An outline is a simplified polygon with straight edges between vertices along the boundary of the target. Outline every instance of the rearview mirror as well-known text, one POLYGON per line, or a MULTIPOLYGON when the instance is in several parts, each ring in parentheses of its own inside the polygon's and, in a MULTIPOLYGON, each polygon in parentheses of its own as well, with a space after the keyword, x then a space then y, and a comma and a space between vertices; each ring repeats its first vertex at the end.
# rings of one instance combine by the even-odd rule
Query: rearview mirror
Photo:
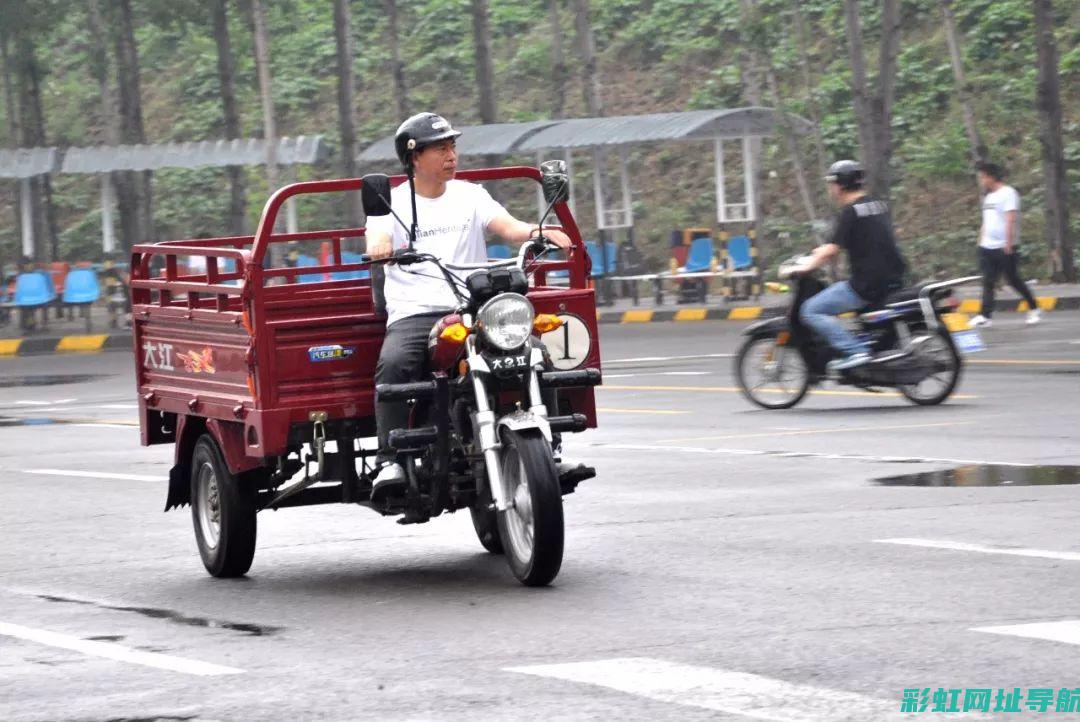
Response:
POLYGON ((385 216, 391 213, 389 202, 391 189, 389 176, 382 174, 369 174, 362 177, 361 197, 363 209, 367 216, 385 216))
POLYGON ((566 163, 562 160, 550 160, 544 162, 540 165, 542 189, 545 200, 549 205, 558 202, 566 202, 569 198, 569 180, 566 163))

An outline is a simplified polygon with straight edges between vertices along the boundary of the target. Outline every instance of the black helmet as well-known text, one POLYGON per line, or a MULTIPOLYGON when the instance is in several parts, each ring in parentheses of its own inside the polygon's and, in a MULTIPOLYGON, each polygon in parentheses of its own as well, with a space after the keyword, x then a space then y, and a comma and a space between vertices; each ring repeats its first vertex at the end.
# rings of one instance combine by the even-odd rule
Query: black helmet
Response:
POLYGON ((448 139, 456 138, 461 135, 460 131, 455 130, 446 119, 434 113, 425 112, 414 115, 403 122, 397 130, 394 141, 396 153, 403 166, 409 167, 411 157, 413 152, 433 143, 448 139))
POLYGON ((855 190, 862 187, 865 175, 863 168, 857 161, 849 160, 841 160, 832 164, 827 171, 825 178, 826 181, 836 183, 844 190, 855 190))

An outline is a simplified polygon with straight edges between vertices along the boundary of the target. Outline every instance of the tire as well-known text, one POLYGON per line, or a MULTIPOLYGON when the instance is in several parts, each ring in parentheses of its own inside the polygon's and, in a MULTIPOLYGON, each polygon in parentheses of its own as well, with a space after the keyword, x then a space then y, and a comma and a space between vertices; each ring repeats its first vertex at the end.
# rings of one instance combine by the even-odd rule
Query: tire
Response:
POLYGON ((798 349, 792 346, 776 346, 776 336, 759 336, 749 338, 744 342, 735 359, 735 372, 740 390, 744 397, 759 407, 767 409, 789 409, 799 403, 810 388, 810 373, 806 363, 798 349), (770 352, 764 345, 781 349, 782 361, 794 363, 797 370, 791 385, 788 389, 781 378, 780 382, 780 394, 773 395, 763 388, 765 382, 753 385, 750 380, 753 367, 757 362, 757 354, 770 352))
POLYGON ((508 498, 515 505, 506 511, 497 513, 499 535, 510 567, 515 577, 526 586, 546 586, 556 577, 561 566, 564 546, 564 523, 561 491, 550 445, 538 429, 519 431, 506 430, 503 435, 502 480, 508 498))
POLYGON ((493 510, 483 507, 478 504, 470 508, 473 525, 481 545, 491 554, 502 555, 504 551, 498 525, 497 513, 493 510))
POLYGON ((952 394, 959 382, 962 368, 962 360, 949 331, 942 326, 917 350, 915 354, 930 354, 945 367, 940 373, 946 374, 936 390, 920 390, 924 383, 899 386, 899 390, 908 400, 917 405, 928 406, 937 405, 943 402, 952 394))
POLYGON ((255 489, 242 483, 229 471, 217 443, 211 435, 204 433, 196 443, 192 458, 191 491, 191 507, 197 545, 206 570, 214 577, 227 578, 243 576, 250 568, 253 560, 257 534, 255 489))

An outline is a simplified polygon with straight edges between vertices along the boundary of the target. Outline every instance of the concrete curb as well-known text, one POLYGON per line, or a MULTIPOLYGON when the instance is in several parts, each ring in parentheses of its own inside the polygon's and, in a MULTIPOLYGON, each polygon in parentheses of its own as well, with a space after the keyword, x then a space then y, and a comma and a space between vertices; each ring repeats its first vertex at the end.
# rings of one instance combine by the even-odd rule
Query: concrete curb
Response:
MULTIPOLYGON (((781 315, 787 312, 787 306, 764 307, 760 306, 717 307, 688 307, 676 310, 633 309, 622 311, 598 311, 597 317, 600 324, 615 323, 625 324, 655 322, 691 322, 709 320, 747 321, 781 315)), ((1045 311, 1080 310, 1080 296, 1069 297, 1036 296, 1040 308, 1045 311)), ((995 313, 1027 312, 1028 308, 1027 302, 997 299, 994 305, 995 313)), ((981 301, 977 299, 963 299, 957 313, 976 314, 980 311, 981 301)))
MULTIPOLYGON (((661 322, 696 322, 710 320, 749 321, 783 315, 787 310, 786 306, 765 307, 759 306, 718 307, 688 307, 675 310, 632 309, 621 311, 598 311, 597 317, 600 324, 618 323, 623 324, 661 322)), ((130 351, 132 347, 132 333, 124 332, 115 334, 77 335, 43 338, 0 339, 0 358, 55 353, 96 353, 104 351, 130 351)), ((1039 296, 1037 300, 1041 309, 1048 311, 1080 311, 1080 297, 1059 297, 1039 296)), ((997 300, 995 304, 995 312, 1024 312, 1028 310, 1026 302, 1018 302, 1011 300, 997 300)), ((958 309, 958 313, 967 314, 979 313, 979 299, 964 299, 958 309)))

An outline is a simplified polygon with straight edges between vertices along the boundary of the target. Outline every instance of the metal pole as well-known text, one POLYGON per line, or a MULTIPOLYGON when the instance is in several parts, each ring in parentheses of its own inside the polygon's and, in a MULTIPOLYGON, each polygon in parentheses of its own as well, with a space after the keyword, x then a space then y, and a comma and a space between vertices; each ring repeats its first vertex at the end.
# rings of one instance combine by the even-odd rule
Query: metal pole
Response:
MULTIPOLYGON (((537 206, 538 204, 537 218, 539 218, 546 208, 546 204, 543 193, 543 188, 541 184, 537 184, 537 206)), ((542 154, 539 150, 536 154, 536 162, 537 168, 540 168, 542 161, 542 154)))
MULTIPOLYGON (((296 206, 296 195, 286 200, 286 231, 291 234, 298 233, 298 218, 296 206)), ((296 169, 295 165, 289 165, 287 173, 287 179, 289 184, 296 183, 296 169)))
POLYGON ((716 198, 717 208, 717 218, 718 224, 724 224, 727 220, 726 207, 725 174, 723 143, 721 138, 714 138, 715 179, 716 198))
POLYGON ((569 182, 569 205, 572 214, 576 215, 574 184, 573 155, 571 148, 567 148, 563 150, 566 164, 569 182))
POLYGON ((20 182, 20 202, 22 233, 22 253, 26 258, 34 259, 35 241, 31 182, 31 178, 23 178, 20 182))
POLYGON ((103 252, 108 253, 114 252, 116 246, 113 213, 114 194, 110 174, 103 172, 101 183, 101 204, 103 243, 103 252))
POLYGON ((753 154, 751 148, 752 140, 750 136, 743 136, 743 157, 744 183, 746 206, 746 221, 751 222, 756 221, 755 213, 756 199, 756 194, 753 162, 752 161, 753 154))
POLYGON ((625 146, 620 146, 619 149, 621 190, 624 207, 624 225, 629 228, 633 226, 633 208, 630 189, 628 171, 627 151, 625 146))
POLYGON ((603 159, 599 149, 594 148, 593 152, 594 170, 593 180, 594 192, 594 201, 596 209, 597 229, 598 231, 606 227, 605 217, 606 213, 603 189, 603 183, 602 179, 603 169, 601 166, 603 159))

